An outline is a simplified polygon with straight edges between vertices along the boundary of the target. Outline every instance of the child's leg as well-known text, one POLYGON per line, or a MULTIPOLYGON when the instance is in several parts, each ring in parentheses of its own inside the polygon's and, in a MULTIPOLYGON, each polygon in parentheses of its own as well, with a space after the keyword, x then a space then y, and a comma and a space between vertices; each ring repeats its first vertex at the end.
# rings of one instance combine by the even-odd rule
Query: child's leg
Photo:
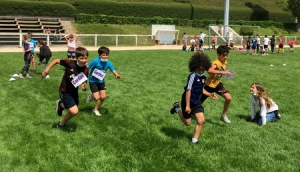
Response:
POLYGON ((204 117, 204 113, 202 112, 198 112, 200 113, 196 113, 195 116, 197 120, 197 122, 194 129, 194 133, 193 140, 191 140, 197 142, 199 137, 201 133, 202 128, 205 121, 204 117))
POLYGON ((229 108, 230 103, 232 99, 232 98, 230 94, 231 93, 226 92, 228 93, 224 93, 222 96, 225 100, 223 110, 222 116, 226 116, 227 112, 229 108))
POLYGON ((178 115, 183 123, 187 126, 189 126, 191 123, 191 118, 186 119, 184 118, 182 110, 181 109, 177 112, 178 114, 178 115))
POLYGON ((34 55, 32 53, 31 58, 31 62, 33 71, 35 71, 36 70, 35 59, 34 55))
POLYGON ((64 118, 60 121, 59 125, 63 126, 74 116, 78 114, 79 110, 78 111, 78 106, 76 105, 68 109, 66 109, 67 111, 67 113, 64 118))
POLYGON ((104 101, 106 97, 106 90, 100 90, 99 92, 93 93, 93 95, 95 99, 97 102, 94 108, 96 110, 98 110, 100 106, 101 106, 104 101), (96 98, 95 96, 96 94, 96 98))

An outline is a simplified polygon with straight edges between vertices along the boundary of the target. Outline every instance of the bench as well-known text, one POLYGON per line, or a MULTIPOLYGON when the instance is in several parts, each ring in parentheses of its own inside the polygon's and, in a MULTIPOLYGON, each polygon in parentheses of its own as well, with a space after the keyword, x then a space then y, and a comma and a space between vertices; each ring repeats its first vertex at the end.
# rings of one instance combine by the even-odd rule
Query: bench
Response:
POLYGON ((15 24, 17 22, 14 20, 0 20, 0 23, 3 24, 15 24))
POLYGON ((43 22, 58 22, 61 20, 58 18, 40 18, 40 21, 43 22))
POLYGON ((38 21, 38 18, 32 17, 18 17, 17 20, 20 21, 38 21))

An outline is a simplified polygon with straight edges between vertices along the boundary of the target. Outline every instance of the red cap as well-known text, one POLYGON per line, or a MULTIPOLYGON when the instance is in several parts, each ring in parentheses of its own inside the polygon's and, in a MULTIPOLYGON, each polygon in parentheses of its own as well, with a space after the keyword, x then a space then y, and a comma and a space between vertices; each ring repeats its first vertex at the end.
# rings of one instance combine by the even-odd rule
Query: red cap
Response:
POLYGON ((73 34, 69 34, 69 38, 73 38, 73 34))

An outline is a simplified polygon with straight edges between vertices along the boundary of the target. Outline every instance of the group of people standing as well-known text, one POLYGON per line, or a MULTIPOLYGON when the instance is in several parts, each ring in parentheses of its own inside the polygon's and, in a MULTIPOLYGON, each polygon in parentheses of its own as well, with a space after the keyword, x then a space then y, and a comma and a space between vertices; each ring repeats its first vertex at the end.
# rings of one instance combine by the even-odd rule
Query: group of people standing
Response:
MULTIPOLYGON (((269 46, 270 44, 270 49, 272 54, 274 54, 276 50, 276 43, 277 41, 275 35, 271 35, 273 36, 270 38, 266 35, 265 36, 263 39, 263 45, 260 45, 261 41, 260 37, 258 34, 254 36, 253 37, 249 36, 246 42, 246 46, 247 54, 248 56, 251 48, 252 55, 259 55, 257 54, 264 55, 268 55, 269 50, 269 46)), ((278 44, 277 53, 284 53, 284 48, 285 40, 283 36, 280 36, 278 39, 278 44)), ((294 45, 298 43, 298 41, 296 40, 292 40, 288 42, 289 48, 290 46, 290 51, 293 52, 294 50, 294 45)))
MULTIPOLYGON (((183 123, 188 126, 191 124, 192 115, 194 115, 196 120, 193 137, 191 141, 196 144, 198 143, 198 139, 205 121, 203 102, 209 97, 214 100, 218 99, 217 94, 225 99, 222 114, 221 112, 220 119, 229 125, 231 122, 227 116, 227 112, 229 108, 232 97, 228 90, 226 89, 221 81, 222 75, 232 75, 231 70, 226 70, 227 60, 229 52, 228 46, 224 45, 220 45, 217 49, 217 59, 212 62, 206 54, 197 52, 191 58, 188 65, 190 73, 187 79, 187 83, 184 88, 184 91, 181 97, 181 103, 175 102, 170 109, 170 113, 173 114, 177 113, 183 123), (205 74, 206 70, 208 73, 208 78, 205 74)), ((262 126, 266 124, 266 122, 275 121, 281 117, 278 111, 278 106, 272 99, 268 97, 267 93, 261 83, 252 83, 250 90, 250 100, 251 108, 250 106, 251 121, 257 123, 262 126)))
MULTIPOLYGON (((199 40, 198 40, 196 35, 194 35, 194 36, 190 41, 191 46, 188 49, 188 36, 185 31, 182 36, 182 41, 183 43, 182 50, 187 51, 199 51, 203 52, 204 50, 204 46, 203 48, 205 34, 201 31, 200 30, 199 40)), ((216 39, 215 34, 212 39, 215 43, 216 39)), ((215 46, 215 44, 212 45, 215 46)))

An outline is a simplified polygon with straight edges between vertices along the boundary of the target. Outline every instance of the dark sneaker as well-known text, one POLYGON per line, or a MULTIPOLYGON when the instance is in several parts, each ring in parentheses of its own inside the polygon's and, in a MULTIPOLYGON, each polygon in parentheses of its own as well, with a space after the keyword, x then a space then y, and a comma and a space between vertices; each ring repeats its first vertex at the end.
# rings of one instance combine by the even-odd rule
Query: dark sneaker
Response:
POLYGON ((66 125, 61 125, 59 121, 56 126, 58 127, 56 128, 64 128, 65 126, 66 125))
POLYGON ((65 109, 61 107, 60 104, 62 101, 61 99, 60 99, 56 101, 56 112, 58 116, 62 116, 62 111, 65 109))
POLYGON ((179 102, 175 102, 171 108, 170 111, 171 114, 175 114, 176 112, 176 108, 180 107, 179 106, 179 102))

